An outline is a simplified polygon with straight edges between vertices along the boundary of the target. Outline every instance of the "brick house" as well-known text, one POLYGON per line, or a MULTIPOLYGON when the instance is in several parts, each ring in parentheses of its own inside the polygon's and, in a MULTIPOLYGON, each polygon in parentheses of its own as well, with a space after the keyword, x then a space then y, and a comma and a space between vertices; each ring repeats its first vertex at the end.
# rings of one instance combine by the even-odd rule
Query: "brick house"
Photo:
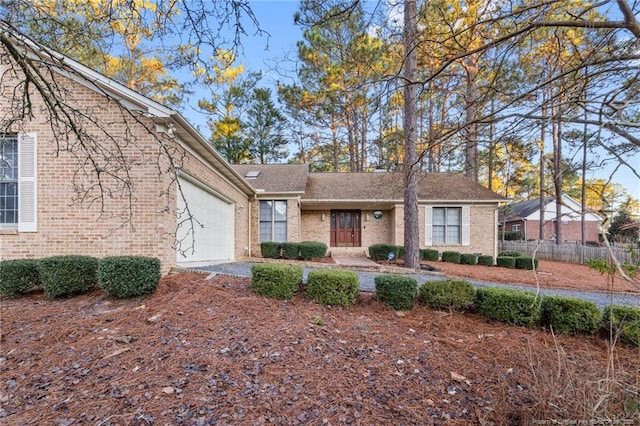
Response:
MULTIPOLYGON (((540 215, 540 199, 534 199, 507 205, 501 212, 499 226, 506 232, 520 232, 525 240, 535 240, 539 239, 540 215)), ((581 219, 581 204, 568 195, 563 194, 561 215, 563 242, 578 242, 582 240, 581 219)), ((544 217, 545 241, 555 241, 557 219, 555 197, 544 197, 544 217)), ((585 213, 586 242, 598 243, 600 235, 600 227, 604 219, 590 210, 585 213)))
MULTIPOLYGON (((319 241, 325 243, 333 255, 366 255, 368 246, 379 243, 404 244, 403 174, 399 173, 310 173, 307 164, 282 164, 278 165, 234 165, 234 169, 247 180, 257 193, 252 210, 251 228, 257 230, 251 233, 254 252, 258 252, 260 241, 319 241)), ((504 198, 459 174, 445 173, 419 174, 418 181, 419 221, 420 225, 419 238, 421 248, 434 248, 440 251, 451 250, 467 253, 497 254, 498 209, 504 198)))

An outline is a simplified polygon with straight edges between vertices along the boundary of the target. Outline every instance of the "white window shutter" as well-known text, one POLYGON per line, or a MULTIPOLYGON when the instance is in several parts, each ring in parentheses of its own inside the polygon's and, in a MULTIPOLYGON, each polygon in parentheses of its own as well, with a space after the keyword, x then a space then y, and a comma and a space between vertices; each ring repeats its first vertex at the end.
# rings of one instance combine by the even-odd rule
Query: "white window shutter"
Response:
POLYGON ((462 206, 462 220, 461 237, 463 246, 470 246, 470 206, 462 206))
POLYGON ((425 206, 425 246, 431 246, 433 245, 432 212, 432 206, 425 206))
POLYGON ((18 135, 18 232, 37 232, 37 138, 35 133, 29 133, 18 135))

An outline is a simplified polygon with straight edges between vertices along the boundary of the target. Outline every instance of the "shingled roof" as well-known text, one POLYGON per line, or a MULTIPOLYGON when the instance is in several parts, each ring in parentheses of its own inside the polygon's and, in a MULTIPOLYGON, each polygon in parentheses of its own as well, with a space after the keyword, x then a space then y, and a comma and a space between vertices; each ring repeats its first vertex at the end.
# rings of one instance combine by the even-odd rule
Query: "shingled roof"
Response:
POLYGON ((249 165, 243 164, 231 166, 257 191, 268 193, 298 193, 302 194, 305 190, 309 173, 308 164, 279 164, 257 165, 249 165))
MULTIPOLYGON (((517 220, 525 218, 537 211, 539 211, 540 205, 540 198, 535 198, 537 199, 533 199, 511 204, 505 207, 501 212, 501 216, 504 214, 505 217, 500 220, 517 220)), ((551 197, 544 197, 544 207, 555 199, 551 197)))

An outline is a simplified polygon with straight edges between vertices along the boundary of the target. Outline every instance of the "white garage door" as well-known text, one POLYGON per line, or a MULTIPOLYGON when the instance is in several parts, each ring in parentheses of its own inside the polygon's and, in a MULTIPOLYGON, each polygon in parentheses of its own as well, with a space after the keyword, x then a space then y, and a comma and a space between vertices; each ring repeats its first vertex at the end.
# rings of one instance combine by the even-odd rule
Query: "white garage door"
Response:
POLYGON ((178 229, 177 236, 179 244, 177 252, 177 264, 189 264, 213 262, 223 260, 231 260, 234 256, 234 205, 222 199, 204 186, 196 184, 182 176, 179 181, 190 212, 193 218, 192 224, 189 220, 189 216, 183 199, 177 193, 177 211, 178 229))

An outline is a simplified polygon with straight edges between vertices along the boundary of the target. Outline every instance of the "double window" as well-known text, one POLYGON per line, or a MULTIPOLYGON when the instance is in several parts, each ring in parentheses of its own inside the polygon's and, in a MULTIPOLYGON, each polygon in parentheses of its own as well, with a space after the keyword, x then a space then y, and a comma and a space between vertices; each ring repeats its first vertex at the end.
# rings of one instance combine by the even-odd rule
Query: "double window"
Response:
POLYGON ((260 201, 260 241, 263 242, 269 241, 278 242, 287 242, 287 200, 269 200, 267 201, 260 201))
POLYGON ((433 229, 433 244, 461 244, 462 216, 462 208, 458 207, 434 207, 432 211, 433 229))
POLYGON ((0 138, 0 225, 18 225, 18 142, 17 137, 13 136, 0 138))
POLYGON ((18 232, 37 232, 37 138, 35 132, 30 134, 8 135, 0 135, 0 228, 17 229, 18 232))

